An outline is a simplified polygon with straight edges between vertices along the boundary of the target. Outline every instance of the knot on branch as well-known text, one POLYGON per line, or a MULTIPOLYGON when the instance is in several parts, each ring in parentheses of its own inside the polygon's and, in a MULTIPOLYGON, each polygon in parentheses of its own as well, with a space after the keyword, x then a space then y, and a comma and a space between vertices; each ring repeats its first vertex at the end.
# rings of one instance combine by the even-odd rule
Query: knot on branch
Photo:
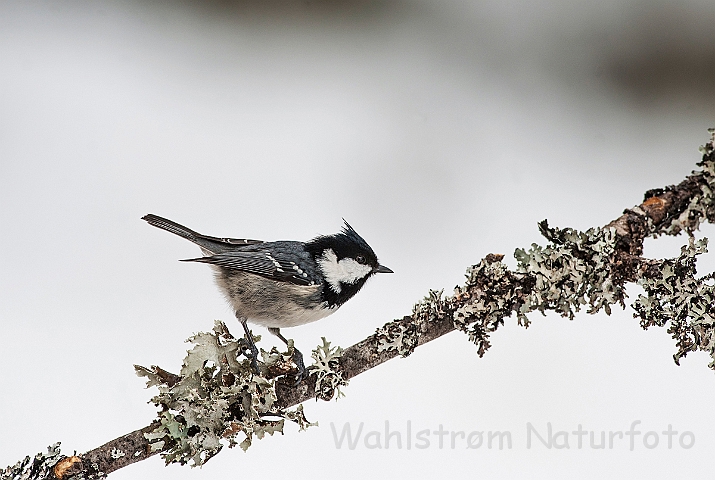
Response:
POLYGON ((682 248, 680 257, 660 261, 657 269, 650 268, 638 282, 645 291, 646 295, 639 295, 633 304, 635 312, 634 317, 641 319, 641 326, 646 329, 652 326, 662 327, 668 325, 668 332, 676 342, 677 352, 673 355, 676 365, 689 352, 700 349, 708 352, 712 359, 708 366, 715 370, 715 287, 713 283, 714 273, 696 279, 696 256, 707 252, 707 239, 696 241, 691 237, 688 245, 682 248))
POLYGON ((644 209, 654 203, 656 198, 666 204, 663 215, 656 215, 652 211, 647 211, 655 222, 651 231, 654 237, 661 235, 676 235, 683 231, 690 235, 697 230, 702 222, 715 222, 715 151, 713 146, 715 137, 715 129, 709 129, 711 140, 699 149, 703 155, 702 159, 697 165, 702 167, 702 171, 695 171, 677 186, 669 186, 663 189, 651 190, 645 193, 644 209))

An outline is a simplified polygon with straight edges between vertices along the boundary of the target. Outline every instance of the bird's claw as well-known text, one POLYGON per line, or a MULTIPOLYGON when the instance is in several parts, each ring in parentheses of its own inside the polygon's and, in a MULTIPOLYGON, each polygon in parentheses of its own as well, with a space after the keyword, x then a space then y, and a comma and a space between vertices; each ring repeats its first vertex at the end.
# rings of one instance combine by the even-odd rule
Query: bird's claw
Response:
POLYGON ((258 366, 258 357, 259 353, 256 344, 244 338, 238 340, 241 344, 241 354, 247 358, 251 360, 251 367, 254 373, 259 374, 260 372, 258 366))
POLYGON ((293 386, 296 386, 309 376, 309 373, 305 366, 302 353, 297 349, 293 347, 293 353, 291 359, 297 368, 297 372, 291 376, 295 379, 293 386))

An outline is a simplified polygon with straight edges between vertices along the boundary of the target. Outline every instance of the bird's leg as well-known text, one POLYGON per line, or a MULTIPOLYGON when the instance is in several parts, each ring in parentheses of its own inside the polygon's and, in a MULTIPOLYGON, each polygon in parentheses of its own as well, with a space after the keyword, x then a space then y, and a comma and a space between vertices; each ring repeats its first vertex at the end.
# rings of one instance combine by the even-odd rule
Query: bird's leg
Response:
MULTIPOLYGON (((296 385, 298 384, 307 376, 302 354, 294 345, 292 360, 295 364, 298 369, 298 373, 296 376, 296 385)), ((275 327, 269 327, 268 330, 270 333, 276 336, 288 346, 288 340, 280 333, 280 329, 275 327)))
POLYGON ((255 373, 259 373, 257 362, 258 354, 259 353, 247 324, 247 319, 236 312, 236 316, 240 323, 242 324, 248 344, 248 348, 250 349, 251 353, 251 366, 255 373))

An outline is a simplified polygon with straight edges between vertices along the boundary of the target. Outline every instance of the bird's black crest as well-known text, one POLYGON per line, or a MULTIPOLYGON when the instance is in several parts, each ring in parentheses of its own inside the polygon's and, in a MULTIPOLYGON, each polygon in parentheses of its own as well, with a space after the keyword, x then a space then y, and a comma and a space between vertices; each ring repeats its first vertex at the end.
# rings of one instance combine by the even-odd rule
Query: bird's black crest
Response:
POLYGON ((377 265, 377 258, 374 252, 367 242, 354 230, 348 222, 343 219, 344 225, 340 233, 329 235, 325 235, 319 236, 306 243, 306 250, 310 252, 315 258, 323 254, 326 249, 331 249, 335 252, 338 259, 349 257, 354 257, 359 254, 365 255, 368 259, 368 263, 377 265))
POLYGON ((367 243, 351 226, 345 219, 343 219, 344 225, 340 233, 345 236, 353 242, 358 245, 362 248, 371 252, 373 256, 375 255, 371 248, 367 243))

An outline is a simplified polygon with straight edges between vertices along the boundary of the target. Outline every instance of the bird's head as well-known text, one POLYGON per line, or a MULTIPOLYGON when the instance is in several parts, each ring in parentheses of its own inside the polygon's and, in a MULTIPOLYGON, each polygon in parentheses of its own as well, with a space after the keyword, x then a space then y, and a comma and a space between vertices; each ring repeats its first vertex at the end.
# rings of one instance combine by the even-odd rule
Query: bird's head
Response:
POLYGON ((370 277, 376 273, 393 273, 392 270, 380 264, 375 253, 367 243, 346 221, 343 228, 339 234, 320 236, 306 243, 306 248, 311 254, 318 265, 325 280, 324 296, 329 305, 335 305, 340 306, 356 294, 370 277))

